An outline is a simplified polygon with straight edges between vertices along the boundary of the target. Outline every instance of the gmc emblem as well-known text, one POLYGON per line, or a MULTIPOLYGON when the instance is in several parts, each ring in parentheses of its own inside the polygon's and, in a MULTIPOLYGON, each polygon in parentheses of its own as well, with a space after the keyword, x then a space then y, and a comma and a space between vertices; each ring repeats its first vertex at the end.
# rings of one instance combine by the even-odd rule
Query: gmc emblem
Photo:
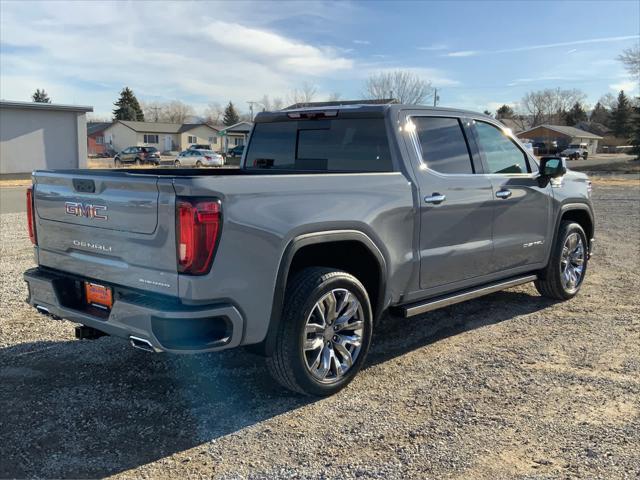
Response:
POLYGON ((107 215, 102 212, 107 212, 107 206, 101 205, 84 204, 77 202, 65 202, 65 212, 66 214, 80 217, 84 217, 92 219, 104 220, 108 219, 107 215))

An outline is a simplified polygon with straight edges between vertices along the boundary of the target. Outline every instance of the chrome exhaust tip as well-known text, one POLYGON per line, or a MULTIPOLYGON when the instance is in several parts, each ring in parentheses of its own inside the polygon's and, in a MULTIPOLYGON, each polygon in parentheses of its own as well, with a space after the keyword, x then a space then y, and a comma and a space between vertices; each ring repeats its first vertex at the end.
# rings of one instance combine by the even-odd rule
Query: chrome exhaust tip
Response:
POLYGON ((131 346, 135 348, 154 353, 159 351, 161 351, 153 347, 153 346, 149 340, 133 336, 130 336, 129 338, 131 346))

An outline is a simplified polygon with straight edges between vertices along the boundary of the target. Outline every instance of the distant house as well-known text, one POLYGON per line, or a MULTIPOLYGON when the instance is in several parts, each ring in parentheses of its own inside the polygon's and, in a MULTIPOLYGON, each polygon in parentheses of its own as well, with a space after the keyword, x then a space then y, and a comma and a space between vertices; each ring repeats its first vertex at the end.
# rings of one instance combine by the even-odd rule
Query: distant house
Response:
POLYGON ((89 122, 87 125, 87 151, 88 155, 98 155, 106 153, 106 147, 104 137, 104 131, 113 124, 110 122, 89 122))
POLYGON ((549 144, 554 141, 557 142, 558 148, 562 150, 571 144, 585 144, 589 154, 595 154, 598 147, 598 143, 603 137, 594 134, 574 127, 565 126, 549 125, 545 124, 517 133, 517 137, 521 139, 526 139, 535 142, 542 142, 549 144))
POLYGON ((163 123, 127 121, 118 120, 104 130, 104 142, 114 150, 119 151, 130 146, 154 146, 162 152, 167 151, 179 151, 187 149, 191 144, 210 144, 213 150, 221 151, 221 144, 218 134, 220 128, 206 123, 192 124, 163 123))
POLYGON ((249 122, 240 122, 238 123, 221 129, 218 134, 223 139, 221 151, 225 152, 234 147, 240 145, 245 145, 253 124, 249 122))

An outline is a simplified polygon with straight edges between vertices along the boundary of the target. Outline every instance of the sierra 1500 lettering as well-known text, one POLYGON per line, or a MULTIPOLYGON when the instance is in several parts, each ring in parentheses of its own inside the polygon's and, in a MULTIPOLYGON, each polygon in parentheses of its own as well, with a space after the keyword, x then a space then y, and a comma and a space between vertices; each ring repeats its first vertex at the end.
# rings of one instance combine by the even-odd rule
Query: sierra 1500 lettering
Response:
POLYGON ((258 114, 239 167, 210 170, 179 168, 96 170, 45 170, 33 172, 33 186, 27 192, 28 226, 38 266, 24 273, 29 287, 28 302, 42 313, 76 322, 79 339, 110 335, 128 339, 134 347, 150 351, 190 354, 246 346, 264 355, 274 377, 287 388, 307 395, 330 395, 348 384, 365 363, 375 323, 386 312, 407 317, 532 281, 542 295, 563 301, 574 297, 581 288, 593 248, 594 228, 590 183, 586 175, 568 170, 562 157, 547 157, 539 162, 495 119, 468 111, 401 105, 354 105, 314 107, 258 114))

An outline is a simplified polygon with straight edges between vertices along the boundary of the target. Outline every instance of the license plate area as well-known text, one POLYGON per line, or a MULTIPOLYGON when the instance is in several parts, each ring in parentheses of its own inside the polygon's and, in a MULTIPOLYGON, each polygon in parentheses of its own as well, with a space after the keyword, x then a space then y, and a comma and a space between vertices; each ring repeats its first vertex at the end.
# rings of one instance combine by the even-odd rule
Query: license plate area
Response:
POLYGON ((113 305, 113 293, 111 288, 109 287, 91 282, 85 281, 84 286, 85 300, 88 306, 91 306, 109 312, 113 305))

